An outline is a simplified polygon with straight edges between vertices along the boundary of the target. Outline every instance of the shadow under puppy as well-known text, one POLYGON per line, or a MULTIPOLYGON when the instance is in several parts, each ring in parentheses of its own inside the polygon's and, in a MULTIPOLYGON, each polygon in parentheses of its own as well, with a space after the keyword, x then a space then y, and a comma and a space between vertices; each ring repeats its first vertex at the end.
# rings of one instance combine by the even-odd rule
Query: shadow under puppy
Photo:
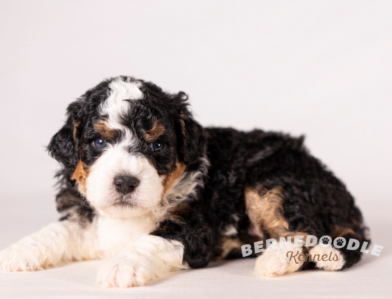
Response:
MULTIPOLYGON (((161 277, 173 270, 204 267, 213 259, 241 257, 241 245, 264 239, 313 235, 319 238, 324 235, 335 237, 354 238, 362 242, 366 241, 361 213, 343 184, 303 147, 303 138, 294 138, 287 135, 258 130, 243 132, 228 128, 202 128, 193 118, 188 108, 187 97, 185 93, 169 94, 152 83, 130 77, 122 76, 105 80, 68 106, 66 123, 52 139, 48 147, 49 153, 62 164, 62 169, 58 174, 61 184, 56 200, 58 211, 63 215, 59 221, 5 249, 0 254, 0 268, 6 271, 32 271, 60 265, 66 262, 96 259, 107 259, 99 270, 97 282, 108 287, 127 287, 144 285, 147 281, 161 277)), ((350 251, 329 246, 297 247, 293 245, 266 251, 257 257, 255 272, 265 276, 276 276, 314 267, 326 270, 340 270, 351 266, 360 260, 360 250, 350 251), (339 261, 295 262, 286 258, 289 250, 298 253, 333 253, 339 257, 339 261)))

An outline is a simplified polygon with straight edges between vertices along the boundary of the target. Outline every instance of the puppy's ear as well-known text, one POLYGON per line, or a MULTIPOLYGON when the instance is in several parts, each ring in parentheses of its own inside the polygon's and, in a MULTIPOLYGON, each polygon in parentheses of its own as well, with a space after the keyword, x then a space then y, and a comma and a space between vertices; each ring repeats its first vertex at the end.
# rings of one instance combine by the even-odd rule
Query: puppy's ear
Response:
POLYGON ((204 131, 201 125, 193 119, 192 113, 188 110, 188 102, 187 104, 188 97, 185 93, 181 92, 176 95, 176 99, 179 106, 177 133, 178 139, 178 152, 181 160, 187 165, 189 165, 197 161, 200 156, 201 158, 204 154, 205 144, 205 140, 204 131))
POLYGON ((67 168, 74 168, 76 167, 78 155, 77 154, 77 146, 80 133, 82 116, 82 108, 83 104, 80 100, 72 103, 68 106, 67 113, 67 120, 65 124, 52 138, 47 148, 48 151, 51 156, 61 163, 67 168))

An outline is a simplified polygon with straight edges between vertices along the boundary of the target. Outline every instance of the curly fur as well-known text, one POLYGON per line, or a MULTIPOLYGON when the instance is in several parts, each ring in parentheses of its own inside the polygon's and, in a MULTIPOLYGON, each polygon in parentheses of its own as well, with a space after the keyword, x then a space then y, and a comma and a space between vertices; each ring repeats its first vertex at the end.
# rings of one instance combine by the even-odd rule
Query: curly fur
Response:
MULTIPOLYGON (((74 260, 110 258, 99 272, 98 282, 108 287, 125 287, 143 285, 149 280, 164 276, 169 271, 189 267, 194 268, 205 267, 212 259, 240 257, 240 245, 272 237, 276 238, 301 235, 353 237, 362 242, 368 242, 361 214, 343 183, 304 147, 304 137, 295 138, 286 134, 256 130, 244 132, 229 128, 203 128, 194 119, 188 108, 186 93, 169 94, 152 83, 130 77, 121 76, 106 80, 88 91, 67 108, 67 122, 53 137, 48 146, 49 154, 62 164, 62 169, 57 175, 60 181, 60 189, 56 199, 57 209, 62 215, 60 221, 2 251, 0 255, 0 268, 9 271, 38 270, 74 260), (112 185, 113 176, 124 173, 138 177, 141 183, 131 195, 120 195, 112 185), (104 136, 107 140, 107 147, 102 150, 94 145, 95 140, 104 136), (154 141, 164 145, 162 150, 154 151, 151 146, 154 141)), ((360 252, 334 248, 325 249, 318 246, 302 249, 306 252, 336 251, 343 258, 336 264, 305 262, 298 265, 287 263, 285 255, 287 248, 276 251, 267 251, 257 258, 256 272, 262 275, 273 276, 315 267, 326 270, 338 270, 349 267, 360 260, 360 252)))

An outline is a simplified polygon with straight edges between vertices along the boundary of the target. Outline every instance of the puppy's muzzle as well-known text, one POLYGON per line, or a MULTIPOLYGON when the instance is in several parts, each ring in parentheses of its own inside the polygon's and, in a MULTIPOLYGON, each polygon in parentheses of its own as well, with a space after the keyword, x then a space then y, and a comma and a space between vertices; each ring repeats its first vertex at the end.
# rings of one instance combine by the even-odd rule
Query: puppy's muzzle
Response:
POLYGON ((114 184, 117 191, 122 194, 125 195, 134 191, 139 184, 140 183, 139 179, 134 176, 124 175, 119 175, 121 176, 116 176, 113 181, 113 185, 114 184))

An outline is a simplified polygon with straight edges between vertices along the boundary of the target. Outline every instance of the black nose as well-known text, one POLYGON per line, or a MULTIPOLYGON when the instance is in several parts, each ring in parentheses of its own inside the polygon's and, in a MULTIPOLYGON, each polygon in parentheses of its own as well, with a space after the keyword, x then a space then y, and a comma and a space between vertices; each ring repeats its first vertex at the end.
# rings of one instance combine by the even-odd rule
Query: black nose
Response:
POLYGON ((132 176, 128 176, 123 175, 119 176, 116 176, 114 179, 113 183, 115 186, 117 191, 120 193, 124 194, 124 195, 129 193, 135 190, 139 183, 139 181, 136 177, 132 176))

